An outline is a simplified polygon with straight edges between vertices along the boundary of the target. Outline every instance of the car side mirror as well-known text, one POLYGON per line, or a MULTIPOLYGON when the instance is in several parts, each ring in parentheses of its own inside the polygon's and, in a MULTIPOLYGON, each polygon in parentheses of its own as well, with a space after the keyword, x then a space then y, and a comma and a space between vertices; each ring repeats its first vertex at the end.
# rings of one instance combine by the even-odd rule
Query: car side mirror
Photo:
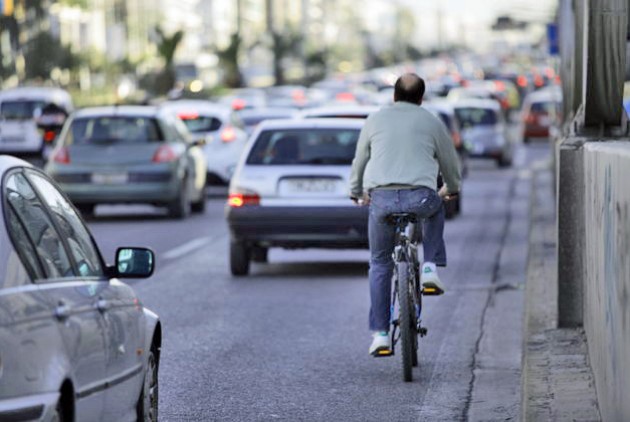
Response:
POLYGON ((153 251, 147 248, 127 247, 117 248, 115 264, 113 271, 116 277, 123 278, 145 278, 149 277, 153 274, 155 265, 155 256, 153 251))

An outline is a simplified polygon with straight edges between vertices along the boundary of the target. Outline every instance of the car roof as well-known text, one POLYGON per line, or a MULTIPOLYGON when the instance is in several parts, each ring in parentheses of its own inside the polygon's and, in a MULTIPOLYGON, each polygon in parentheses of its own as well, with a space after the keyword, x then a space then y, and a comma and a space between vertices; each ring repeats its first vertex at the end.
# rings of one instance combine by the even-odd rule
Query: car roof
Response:
POLYGON ((500 109, 500 104, 495 100, 485 99, 467 98, 463 98, 452 102, 453 108, 482 108, 491 109, 499 111, 500 109))
POLYGON ((72 106, 72 99, 69 93, 61 88, 51 87, 16 87, 0 91, 0 101, 9 100, 40 100, 57 103, 66 106, 72 106))
POLYGON ((230 115, 233 111, 232 108, 224 104, 220 104, 205 100, 200 100, 191 99, 187 100, 178 100, 165 102, 159 105, 158 108, 174 112, 189 111, 193 111, 204 114, 221 115, 225 117, 230 115))
POLYGON ((298 114, 299 110, 295 108, 289 107, 264 107, 262 108, 254 108, 239 110, 238 114, 243 117, 258 116, 274 116, 281 115, 290 116, 298 114))
POLYGON ((125 105, 121 106, 112 106, 90 107, 80 109, 74 113, 74 118, 89 118, 105 116, 139 117, 143 117, 152 118, 157 117, 160 113, 158 107, 154 106, 146 106, 125 105))
POLYGON ((32 167, 31 164, 23 160, 10 155, 0 155, 0 180, 2 175, 8 170, 15 167, 32 167))
POLYGON ((325 115, 329 116, 334 115, 341 115, 345 116, 352 115, 358 115, 369 114, 379 110, 379 106, 358 105, 348 104, 350 105, 326 106, 316 107, 302 110, 301 115, 302 117, 311 116, 320 116, 325 115))
POLYGON ((289 119, 267 120, 263 121, 259 127, 262 130, 273 130, 296 129, 361 129, 364 124, 364 119, 342 118, 313 118, 311 119, 289 119))
POLYGON ((562 91, 558 88, 553 87, 551 88, 544 88, 530 93, 526 96, 525 101, 530 103, 535 102, 558 102, 562 100, 562 91))
POLYGON ((444 100, 435 101, 431 100, 432 101, 423 101, 422 106, 426 108, 447 114, 453 114, 454 110, 453 102, 451 102, 444 100))

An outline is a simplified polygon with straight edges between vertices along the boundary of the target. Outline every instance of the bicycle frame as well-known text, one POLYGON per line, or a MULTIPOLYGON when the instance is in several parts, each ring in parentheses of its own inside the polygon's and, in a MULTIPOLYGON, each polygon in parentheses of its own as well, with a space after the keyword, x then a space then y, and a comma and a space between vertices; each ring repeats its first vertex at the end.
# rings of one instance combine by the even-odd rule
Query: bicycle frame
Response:
MULTIPOLYGON (((407 262, 411 273, 409 279, 412 289, 415 309, 416 325, 417 332, 423 338, 429 330, 421 325, 422 307, 422 296, 420 288, 420 264, 417 252, 418 244, 415 239, 422 239, 422 232, 418 223, 396 221, 396 240, 393 254, 394 266, 394 272, 397 267, 396 263, 403 262, 407 262)), ((396 313, 396 301, 399 295, 399 275, 395 273, 393 279, 394 282, 392 300, 390 311, 391 319, 391 323, 393 327, 391 336, 392 344, 392 354, 394 354, 395 346, 400 339, 399 322, 396 313)))

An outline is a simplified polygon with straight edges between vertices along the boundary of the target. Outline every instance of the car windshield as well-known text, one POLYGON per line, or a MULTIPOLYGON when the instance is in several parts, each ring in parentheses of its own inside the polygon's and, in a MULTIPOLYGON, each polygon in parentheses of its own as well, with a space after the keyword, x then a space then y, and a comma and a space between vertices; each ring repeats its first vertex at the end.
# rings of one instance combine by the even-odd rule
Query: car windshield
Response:
POLYGON ((30 101, 20 100, 18 101, 3 101, 0 106, 0 116, 5 119, 9 120, 28 119, 33 119, 36 109, 41 109, 44 105, 44 101, 30 101))
POLYGON ((136 143, 159 142, 163 140, 157 121, 153 118, 145 117, 111 116, 98 116, 100 117, 78 118, 73 121, 64 144, 86 145, 90 144, 122 142, 129 143, 136 143))
POLYGON ((251 151, 247 160, 247 164, 256 165, 350 165, 354 157, 356 146, 360 131, 359 129, 287 129, 283 130, 268 130, 261 133, 251 151))
POLYGON ((191 133, 195 133, 212 132, 219 130, 222 124, 221 120, 215 117, 207 116, 186 116, 180 115, 180 118, 184 123, 188 129, 191 133))
POLYGON ((461 124, 462 127, 470 126, 485 125, 492 125, 497 124, 497 115, 493 110, 484 108, 474 108, 472 107, 468 108, 462 107, 455 110, 456 115, 461 124))

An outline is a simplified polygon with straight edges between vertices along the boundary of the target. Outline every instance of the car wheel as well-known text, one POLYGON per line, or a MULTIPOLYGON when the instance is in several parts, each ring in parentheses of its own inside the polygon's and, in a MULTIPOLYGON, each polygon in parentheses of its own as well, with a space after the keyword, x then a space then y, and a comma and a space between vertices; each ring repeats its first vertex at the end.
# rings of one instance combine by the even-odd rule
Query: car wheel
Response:
POLYGON ((451 219, 455 217, 457 213, 456 203, 455 199, 444 203, 445 211, 445 218, 447 219, 451 219))
POLYGON ((250 251, 245 242, 233 240, 230 243, 230 267, 232 275, 237 276, 243 276, 249 274, 250 260, 250 251))
POLYGON ((188 183, 186 178, 180 187, 177 197, 168 205, 168 212, 171 217, 178 219, 182 219, 188 216, 190 212, 190 205, 188 197, 188 183))
POLYGON ((91 216, 94 214, 95 207, 96 205, 95 204, 87 203, 83 203, 81 204, 77 204, 76 207, 79 211, 84 217, 91 216))
POLYGON ((255 246, 257 247, 252 248, 251 255, 251 259, 253 262, 260 263, 267 263, 268 261, 268 248, 260 246, 255 246))
POLYGON ((511 158, 506 155, 508 154, 504 154, 499 158, 497 159, 497 163, 500 168, 503 168, 511 166, 512 162, 511 158))
POLYGON ((202 189, 199 200, 191 204, 191 210, 193 213, 197 213, 201 214, 205 212, 206 206, 206 200, 205 191, 202 189))
POLYGON ((61 406, 61 402, 59 402, 56 407, 54 411, 50 420, 52 422, 64 422, 65 419, 63 413, 61 406))
POLYGON ((137 416, 137 420, 143 422, 147 421, 154 422, 158 420, 158 410, 159 388, 158 373, 159 363, 158 365, 156 350, 152 347, 149 352, 148 361, 141 392, 136 408, 137 416))

